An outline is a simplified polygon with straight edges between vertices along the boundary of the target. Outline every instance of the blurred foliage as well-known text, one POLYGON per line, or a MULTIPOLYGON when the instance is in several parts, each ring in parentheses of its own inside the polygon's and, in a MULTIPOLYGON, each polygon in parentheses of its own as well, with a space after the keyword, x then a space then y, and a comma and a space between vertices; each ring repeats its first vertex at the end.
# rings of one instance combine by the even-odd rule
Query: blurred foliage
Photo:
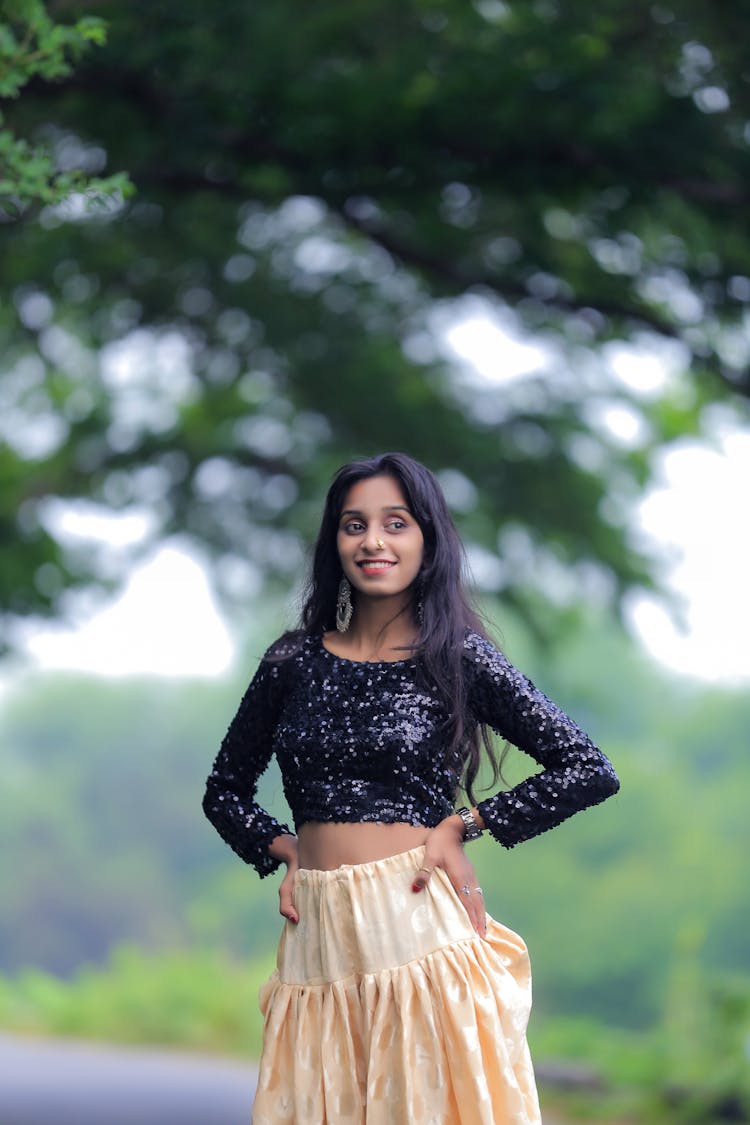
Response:
MULTIPOLYGON (((0 602, 9 616, 59 607, 65 591, 92 578, 115 581, 123 567, 66 528, 57 499, 76 500, 78 515, 105 509, 144 515, 143 544, 178 531, 213 550, 217 587, 241 601, 262 577, 296 578, 328 475, 344 458, 385 448, 405 448, 440 471, 465 536, 483 549, 482 579, 531 616, 529 585, 548 592, 571 565, 577 590, 609 597, 650 580, 650 566, 626 528, 633 502, 649 477, 654 449, 683 435, 712 430, 718 402, 746 409, 750 256, 746 217, 748 172, 747 0, 682 4, 424 0, 337 0, 322 7, 267 0, 247 5, 158 0, 147 7, 102 0, 84 6, 108 20, 108 41, 54 86, 35 78, 5 111, 9 129, 52 146, 59 168, 128 168, 138 193, 97 213, 82 212, 75 200, 23 210, 0 226, 0 535, 0 602), (492 314, 509 333, 544 347, 536 374, 485 381, 445 357, 441 335, 457 318, 492 314), (667 364, 662 377, 644 348, 667 364)), ((62 17, 77 7, 62 0, 49 9, 62 17)))
POLYGON ((116 950, 107 966, 81 968, 68 982, 37 969, 27 969, 12 979, 0 979, 0 1026, 17 1030, 74 1037, 103 1039, 115 1043, 151 1043, 179 1045, 255 1057, 259 1056, 263 1024, 256 1000, 259 987, 273 969, 272 957, 241 964, 217 953, 190 951, 150 954, 136 948, 124 946, 116 950))
MULTIPOLYGON (((547 691, 569 710, 611 754, 624 785, 615 799, 509 852, 484 839, 471 850, 492 914, 523 935, 530 948, 536 989, 529 1040, 544 1077, 560 1063, 565 1090, 551 1081, 544 1103, 562 1120, 654 1121, 666 1125, 748 1120, 748 1044, 750 1040, 750 897, 745 870, 748 847, 746 733, 750 716, 747 694, 698 686, 657 671, 608 617, 582 611, 568 621, 564 650, 536 643, 506 618, 505 650, 547 691)), ((211 759, 245 684, 104 681, 57 675, 8 688, 0 738, 0 850, 7 861, 0 869, 0 1025, 22 1031, 180 1045, 253 1055, 261 1042, 256 990, 273 966, 272 950, 281 927, 275 879, 261 881, 230 852, 200 815, 200 800, 211 759)), ((261 800, 276 812, 286 814, 278 774, 270 770, 261 783, 261 800)), ((529 772, 529 759, 514 753, 508 765, 508 783, 529 772)), ((246 653, 248 675, 269 638, 255 636, 246 653)))
MULTIPOLYGON (((16 98, 24 87, 34 78, 53 81, 69 77, 78 61, 91 45, 102 46, 106 41, 105 23, 99 18, 82 17, 73 24, 55 23, 40 0, 4 0, 0 7, 0 99, 16 98)), ((0 209, 6 220, 20 216, 27 208, 36 204, 60 204, 76 192, 89 208, 105 205, 115 193, 120 198, 130 193, 131 185, 124 174, 101 178, 88 175, 84 169, 60 167, 49 147, 41 143, 30 143, 3 126, 4 118, 0 110, 0 209)))
POLYGON ((660 1103, 675 1112, 679 1120, 687 1122, 720 1121, 750 1121, 750 976, 735 974, 707 975, 702 968, 699 955, 705 929, 698 920, 685 926, 679 937, 669 981, 661 1056, 663 1067, 663 1084, 660 1103))
MULTIPOLYGON (((636 1029, 650 1025, 664 1009, 677 949, 696 926, 695 956, 702 971, 749 973, 750 893, 744 871, 748 846, 746 730, 750 719, 747 695, 689 685, 660 674, 607 619, 582 620, 566 639, 564 654, 511 639, 504 644, 511 657, 583 724, 612 757, 624 784, 620 796, 509 852, 484 839, 472 851, 491 912, 526 938, 535 969, 537 1011, 546 1018, 573 1011, 636 1029)), ((274 946, 279 927, 276 879, 260 880, 228 850, 201 815, 200 802, 211 761, 245 684, 96 681, 59 675, 18 686, 6 699, 0 746, 4 782, 0 805, 0 852, 11 860, 0 869, 0 970, 15 971, 30 963, 66 976, 84 962, 102 961, 123 941, 158 949, 182 945, 224 948, 238 957, 259 954, 274 946)), ((261 782, 260 799, 282 817, 288 816, 277 771, 272 767, 261 782)), ((537 768, 524 755, 513 753, 508 764, 508 785, 537 768)), ((247 655, 248 678, 267 640, 256 637, 247 655)))
MULTIPOLYGON (((533 1015, 528 1039, 535 1059, 543 1108, 557 1120, 599 1122, 612 1119, 676 1125, 750 1121, 746 1047, 750 1026, 750 976, 727 982, 700 974, 699 990, 683 991, 680 981, 679 1004, 686 1021, 675 1027, 669 1014, 644 1031, 625 1030, 591 1018, 533 1015), (675 1070, 674 1060, 682 1054, 681 1065, 675 1070), (714 996, 714 1002, 705 1006, 706 996, 714 996)), ((159 1044, 258 1059, 262 1041, 262 1020, 257 1001, 258 990, 275 967, 272 956, 238 960, 210 950, 175 950, 151 953, 125 945, 115 950, 104 967, 81 967, 68 981, 37 969, 26 969, 12 977, 0 975, 0 1027, 15 1032, 64 1036, 118 1043, 159 1044)))

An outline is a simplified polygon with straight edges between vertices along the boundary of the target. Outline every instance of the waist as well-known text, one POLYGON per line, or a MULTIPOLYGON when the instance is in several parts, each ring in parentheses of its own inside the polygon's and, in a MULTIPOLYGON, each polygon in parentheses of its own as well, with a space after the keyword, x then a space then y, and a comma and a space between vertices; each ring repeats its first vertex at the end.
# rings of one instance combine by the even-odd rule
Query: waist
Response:
POLYGON ((430 831, 427 826, 417 826, 406 823, 350 822, 324 822, 308 821, 300 826, 298 832, 300 868, 325 871, 335 869, 343 865, 362 864, 388 858, 420 846, 425 843, 430 831))

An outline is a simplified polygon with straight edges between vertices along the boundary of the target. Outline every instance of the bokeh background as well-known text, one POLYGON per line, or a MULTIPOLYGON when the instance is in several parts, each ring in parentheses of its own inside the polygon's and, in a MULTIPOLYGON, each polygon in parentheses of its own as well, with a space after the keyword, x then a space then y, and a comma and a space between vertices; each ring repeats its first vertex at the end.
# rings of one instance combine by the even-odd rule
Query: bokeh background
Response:
MULTIPOLYGON (((0 1024, 7 1030, 185 1047, 252 1058, 260 1047, 256 989, 271 968, 278 924, 275 880, 258 881, 203 823, 199 801, 212 757, 264 646, 295 618, 297 595, 330 473, 351 456, 403 448, 438 472, 466 544, 475 593, 509 656, 572 713, 613 758, 624 785, 618 798, 509 853, 484 840, 474 850, 491 911, 528 940, 536 975, 531 1040, 549 1120, 750 1121, 750 909, 747 729, 750 434, 750 74, 746 53, 750 3, 517 0, 333 0, 321 6, 274 2, 4 3, 0 20, 0 590, 3 631, 0 823, 0 1024)), ((284 814, 280 782, 272 768, 260 786, 264 802, 284 814)), ((508 779, 521 778, 532 764, 515 752, 508 779)))

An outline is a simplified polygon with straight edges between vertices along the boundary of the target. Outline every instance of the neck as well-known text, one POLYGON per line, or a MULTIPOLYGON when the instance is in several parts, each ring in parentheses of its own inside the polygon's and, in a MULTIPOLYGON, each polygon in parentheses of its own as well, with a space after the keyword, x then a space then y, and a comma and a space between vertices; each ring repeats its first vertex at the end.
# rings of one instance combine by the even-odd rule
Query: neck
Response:
POLYGON ((376 652, 385 652, 390 649, 407 648, 413 643, 417 630, 414 622, 411 593, 404 593, 392 598, 377 599, 358 596, 355 602, 354 611, 350 627, 346 634, 347 644, 352 650, 370 655, 376 652))

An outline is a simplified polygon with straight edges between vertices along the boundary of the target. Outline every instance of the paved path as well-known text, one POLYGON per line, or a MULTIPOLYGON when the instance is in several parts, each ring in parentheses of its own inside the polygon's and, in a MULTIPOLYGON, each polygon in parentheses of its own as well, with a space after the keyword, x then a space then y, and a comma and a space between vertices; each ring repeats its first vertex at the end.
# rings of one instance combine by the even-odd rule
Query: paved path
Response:
POLYGON ((0 1034, 0 1125, 248 1125, 256 1077, 254 1067, 242 1063, 162 1049, 128 1048, 61 1040, 38 1039, 0 1034))
MULTIPOLYGON (((248 1125, 257 1074, 253 1066, 239 1062, 162 1048, 124 1047, 60 1039, 33 1038, 0 1033, 0 1125, 248 1125)), ((557 1118, 546 1113, 544 1125, 563 1125, 557 1118)))

